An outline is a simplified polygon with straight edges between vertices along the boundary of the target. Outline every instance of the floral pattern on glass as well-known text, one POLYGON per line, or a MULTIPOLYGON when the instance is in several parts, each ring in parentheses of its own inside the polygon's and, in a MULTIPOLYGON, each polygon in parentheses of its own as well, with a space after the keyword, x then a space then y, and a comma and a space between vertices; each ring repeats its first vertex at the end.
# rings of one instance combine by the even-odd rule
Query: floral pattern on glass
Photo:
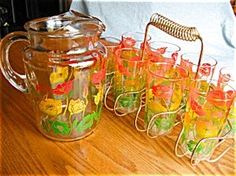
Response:
MULTIPOLYGON (((229 114, 230 108, 235 97, 233 88, 226 84, 221 88, 217 87, 217 81, 212 81, 207 83, 203 80, 194 80, 193 85, 197 86, 190 88, 189 98, 187 103, 186 112, 184 116, 183 131, 180 142, 183 150, 185 152, 191 156, 193 151, 193 150, 202 139, 206 139, 214 137, 221 135, 222 129, 225 125, 228 114, 229 114)), ((217 140, 206 140, 200 143, 194 153, 198 159, 205 159, 210 158, 214 147, 218 142, 217 140)))
POLYGON ((175 123, 176 118, 178 109, 181 107, 183 94, 183 90, 182 81, 186 79, 188 75, 186 71, 182 68, 178 66, 174 66, 170 63, 150 62, 149 64, 148 81, 146 93, 146 97, 145 116, 144 120, 149 132, 155 136, 166 134, 171 131, 175 123), (183 73, 186 72, 186 74, 183 73))
POLYGON ((101 69, 90 69, 90 71, 80 71, 74 67, 70 67, 54 66, 51 73, 50 72, 49 81, 51 85, 51 88, 41 84, 36 84, 35 90, 45 94, 42 98, 39 103, 39 109, 42 114, 41 126, 43 130, 53 136, 63 136, 67 137, 80 136, 84 134, 89 130, 92 130, 97 123, 98 122, 102 106, 103 92, 103 87, 105 79, 105 63, 100 64, 101 69), (81 75, 78 79, 77 75, 81 75), (87 78, 81 80, 82 77, 87 78))

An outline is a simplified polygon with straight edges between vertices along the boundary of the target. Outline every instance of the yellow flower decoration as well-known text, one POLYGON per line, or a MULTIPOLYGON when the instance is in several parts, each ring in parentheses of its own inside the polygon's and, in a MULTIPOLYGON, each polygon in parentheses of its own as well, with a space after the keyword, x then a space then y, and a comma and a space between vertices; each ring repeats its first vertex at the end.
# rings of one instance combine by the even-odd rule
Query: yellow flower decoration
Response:
POLYGON ((148 102, 152 101, 154 96, 153 91, 152 93, 152 89, 149 89, 148 92, 148 102))
MULTIPOLYGON (((236 118, 236 108, 235 104, 232 108, 232 110, 230 112, 231 115, 230 118, 236 118)), ((235 101, 236 101, 236 100, 235 99, 235 101)))
POLYGON ((153 113, 157 113, 166 112, 167 110, 160 102, 156 101, 152 101, 148 103, 148 107, 150 111, 151 110, 153 113))
POLYGON ((170 106, 170 111, 174 111, 178 109, 179 108, 182 101, 182 95, 183 97, 182 92, 180 88, 175 88, 173 94, 173 95, 170 106))
POLYGON ((195 126, 196 134, 200 139, 204 138, 215 137, 218 135, 219 130, 217 126, 212 124, 212 122, 207 121, 203 120, 199 120, 199 118, 196 122, 195 126))
POLYGON ((71 114, 75 114, 79 113, 83 111, 85 111, 86 105, 84 101, 78 98, 77 100, 72 100, 74 99, 70 100, 70 101, 69 105, 68 110, 71 114))
POLYGON ((143 84, 140 83, 138 79, 134 79, 136 80, 126 80, 124 85, 127 92, 128 91, 136 91, 140 89, 141 89, 143 84))
POLYGON ((68 67, 62 67, 58 66, 57 68, 56 66, 56 71, 51 73, 50 76, 50 83, 52 84, 64 82, 67 78, 68 76, 68 67))
POLYGON ((44 100, 43 100, 39 103, 39 107, 40 111, 44 112, 44 113, 49 115, 50 116, 55 116, 59 115, 62 111, 62 102, 59 100, 57 100, 49 98, 44 100))
POLYGON ((98 92, 97 95, 94 96, 94 101, 96 105, 98 105, 100 101, 101 99, 102 101, 103 95, 103 91, 102 87, 100 87, 98 92))

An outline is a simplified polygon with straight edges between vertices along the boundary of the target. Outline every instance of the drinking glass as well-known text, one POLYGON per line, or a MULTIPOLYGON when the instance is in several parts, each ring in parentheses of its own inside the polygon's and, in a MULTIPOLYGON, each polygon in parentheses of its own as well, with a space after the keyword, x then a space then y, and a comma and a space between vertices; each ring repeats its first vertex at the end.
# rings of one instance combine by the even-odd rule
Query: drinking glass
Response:
POLYGON ((139 106, 140 101, 141 91, 144 89, 146 81, 146 69, 145 71, 146 62, 145 60, 141 60, 140 51, 140 50, 132 48, 121 48, 116 51, 116 63, 114 76, 113 89, 115 102, 114 105, 115 114, 119 116, 122 116, 129 113, 136 111, 139 106))
POLYGON ((156 62, 167 62, 173 64, 175 64, 177 60, 179 53, 181 49, 178 45, 172 43, 161 41, 153 41, 155 42, 150 42, 150 48, 149 55, 149 59, 156 62))
MULTIPOLYGON (((121 48, 130 48, 143 49, 145 33, 139 32, 124 32, 126 33, 122 34, 121 41, 121 48)), ((146 40, 146 41, 146 45, 147 47, 150 42, 151 38, 148 34, 146 40)))
MULTIPOLYGON (((236 89, 236 75, 234 69, 236 69, 232 66, 224 66, 226 67, 222 67, 219 72, 218 85, 220 87, 224 86, 225 82, 226 83, 230 85, 235 89, 236 89)), ((235 99, 232 105, 231 112, 230 110, 228 118, 231 124, 232 128, 229 135, 227 136, 236 138, 236 101, 235 99)), ((226 132, 230 130, 230 128, 228 124, 225 127, 224 131, 226 132)))
POLYGON ((199 53, 185 53, 181 55, 180 62, 180 66, 181 66, 187 69, 189 73, 189 78, 191 79, 195 78, 200 79, 206 79, 204 80, 209 81, 212 79, 215 69, 217 62, 214 58, 208 55, 203 55, 201 60, 201 64, 199 66, 198 75, 197 72, 198 65, 199 59, 199 53), (196 75, 197 73, 197 77, 196 75))
POLYGON ((196 78, 197 79, 201 79, 206 81, 202 81, 202 84, 205 83, 207 87, 213 76, 217 63, 217 61, 212 57, 208 55, 203 55, 198 69, 199 58, 199 54, 197 53, 185 53, 181 55, 180 62, 180 66, 184 67, 189 72, 189 76, 185 86, 184 101, 186 102, 188 98, 189 90, 192 84, 192 80, 196 78))
POLYGON ((107 36, 109 37, 102 37, 100 41, 101 41, 106 48, 107 49, 106 66, 106 85, 111 83, 111 78, 112 80, 113 76, 115 68, 115 57, 114 53, 115 49, 119 46, 120 42, 119 38, 111 37, 107 36))
POLYGON ((223 128, 226 123, 227 117, 229 112, 235 96, 233 93, 235 91, 232 87, 227 84, 223 84, 221 88, 217 87, 217 81, 213 80, 206 85, 205 80, 200 79, 192 80, 192 86, 190 87, 189 98, 188 98, 186 110, 183 121, 183 128, 181 132, 179 137, 179 141, 180 147, 183 153, 188 156, 196 163, 202 160, 209 160, 211 157, 219 141, 223 128))
POLYGON ((144 125, 147 130, 147 134, 153 137, 168 134, 172 129, 174 125, 179 111, 182 107, 183 91, 183 84, 185 84, 188 73, 185 69, 179 66, 164 62, 155 62, 149 61, 148 66, 148 71, 146 91, 146 100, 144 120, 144 125))

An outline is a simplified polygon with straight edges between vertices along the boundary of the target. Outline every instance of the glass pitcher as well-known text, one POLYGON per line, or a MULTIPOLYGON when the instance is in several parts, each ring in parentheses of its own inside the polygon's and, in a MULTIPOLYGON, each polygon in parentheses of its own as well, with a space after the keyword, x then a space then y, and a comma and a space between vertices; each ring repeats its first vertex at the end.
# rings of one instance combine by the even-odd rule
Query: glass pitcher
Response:
POLYGON ((30 95, 33 102, 34 114, 36 120, 36 124, 39 130, 46 136, 51 139, 62 141, 71 141, 83 138, 93 132, 99 121, 102 107, 105 78, 105 61, 104 57, 106 50, 102 44, 98 42, 101 34, 104 30, 104 26, 102 22, 95 18, 83 16, 66 16, 65 14, 56 16, 36 19, 28 22, 24 26, 27 32, 14 32, 9 34, 3 38, 0 50, 1 54, 1 70, 5 78, 17 89, 30 95), (24 75, 19 74, 13 70, 9 62, 9 50, 12 44, 19 41, 25 41, 29 44, 22 48, 24 55, 23 59, 25 71, 24 75))

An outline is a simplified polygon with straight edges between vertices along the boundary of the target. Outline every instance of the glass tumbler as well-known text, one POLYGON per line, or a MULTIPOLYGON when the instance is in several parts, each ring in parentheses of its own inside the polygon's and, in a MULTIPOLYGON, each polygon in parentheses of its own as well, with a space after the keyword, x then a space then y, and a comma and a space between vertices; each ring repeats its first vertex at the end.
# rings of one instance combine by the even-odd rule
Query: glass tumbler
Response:
POLYGON ((181 66, 187 69, 189 73, 189 78, 192 79, 196 78, 199 79, 206 79, 204 80, 209 81, 212 79, 215 69, 217 62, 214 58, 208 55, 203 55, 201 60, 201 64, 200 64, 197 76, 196 76, 199 59, 199 53, 185 53, 181 55, 180 62, 180 66, 181 66))
POLYGON ((100 41, 101 41, 106 48, 107 49, 106 66, 106 85, 110 84, 114 74, 115 66, 115 49, 117 49, 120 43, 120 40, 118 38, 112 37, 102 37, 100 41))
POLYGON ((211 80, 214 74, 217 63, 217 61, 212 57, 208 55, 203 55, 201 61, 201 63, 198 69, 199 55, 198 53, 185 53, 181 55, 180 60, 180 66, 185 68, 189 72, 189 76, 187 81, 185 87, 184 101, 186 102, 188 98, 189 90, 192 84, 192 80, 195 79, 195 78, 205 80, 201 83, 204 84, 205 82, 205 86, 208 87, 208 84, 211 80), (198 74, 197 72, 198 70, 198 74))
POLYGON ((202 160, 209 160, 214 152, 221 135, 223 127, 225 126, 227 118, 229 112, 235 96, 233 88, 227 84, 223 84, 221 88, 217 87, 217 81, 213 80, 206 85, 205 80, 197 79, 198 80, 193 80, 192 85, 190 88, 189 98, 188 98, 186 110, 183 121, 183 128, 180 134, 179 140, 180 148, 184 155, 191 157, 191 161, 194 161, 195 164, 202 160))
POLYGON ((128 48, 121 48, 116 51, 116 64, 114 76, 113 89, 114 98, 115 98, 114 108, 116 115, 121 116, 136 111, 138 108, 140 103, 141 93, 145 87, 146 79, 146 62, 145 60, 141 60, 140 53, 138 49, 128 48))
POLYGON ((171 132, 172 128, 174 127, 177 116, 183 105, 182 106, 183 92, 184 94, 183 86, 185 83, 188 76, 188 72, 183 68, 179 66, 164 62, 155 62, 149 61, 148 66, 148 72, 146 90, 146 100, 144 120, 144 125, 147 130, 147 134, 154 137, 161 135, 165 135, 171 132))
MULTIPOLYGON (((222 67, 219 72, 218 85, 220 87, 224 86, 225 82, 226 83, 230 85, 236 90, 236 74, 234 72, 235 67, 231 66, 224 66, 226 67, 222 67)), ((232 105, 231 112, 230 110, 228 118, 231 124, 232 128, 229 135, 227 136, 234 137, 235 139, 236 135, 236 101, 235 99, 232 105)), ((225 127, 224 131, 226 132, 230 130, 230 126, 227 124, 225 127)))
POLYGON ((175 64, 177 60, 179 53, 181 49, 178 45, 172 43, 161 41, 153 41, 155 42, 150 42, 150 48, 149 55, 149 59, 155 62, 167 62, 173 64, 175 64))
MULTIPOLYGON (((145 33, 141 32, 124 32, 126 33, 122 34, 121 39, 121 48, 131 48, 142 49, 144 44, 143 42, 144 42, 145 33)), ((150 42, 151 38, 151 37, 148 35, 146 39, 146 45, 147 47, 150 42)))

